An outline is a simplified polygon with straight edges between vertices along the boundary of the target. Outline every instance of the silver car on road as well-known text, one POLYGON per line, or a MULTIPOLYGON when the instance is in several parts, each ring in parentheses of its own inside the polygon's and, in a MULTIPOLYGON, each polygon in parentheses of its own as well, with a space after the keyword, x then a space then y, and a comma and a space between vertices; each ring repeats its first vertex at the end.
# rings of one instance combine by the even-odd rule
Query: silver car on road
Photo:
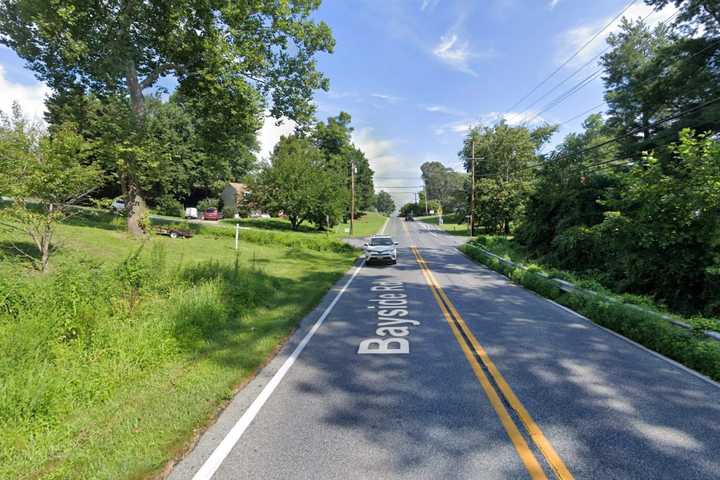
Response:
POLYGON ((390 236, 386 235, 375 235, 370 238, 369 242, 364 244, 365 258, 368 263, 372 261, 380 261, 389 262, 393 264, 397 263, 397 248, 398 242, 394 242, 390 236))

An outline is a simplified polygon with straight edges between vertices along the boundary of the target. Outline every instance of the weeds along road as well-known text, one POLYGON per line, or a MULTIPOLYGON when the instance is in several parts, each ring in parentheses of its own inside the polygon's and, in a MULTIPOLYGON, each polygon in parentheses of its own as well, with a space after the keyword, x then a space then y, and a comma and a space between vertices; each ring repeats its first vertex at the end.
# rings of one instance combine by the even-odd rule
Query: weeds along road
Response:
POLYGON ((174 479, 280 479, 457 478, 720 479, 720 388, 507 281, 504 277, 474 264, 454 248, 462 240, 431 229, 428 225, 392 218, 386 229, 401 244, 397 266, 358 266, 349 273, 304 322, 279 355, 234 400, 170 476, 174 479))

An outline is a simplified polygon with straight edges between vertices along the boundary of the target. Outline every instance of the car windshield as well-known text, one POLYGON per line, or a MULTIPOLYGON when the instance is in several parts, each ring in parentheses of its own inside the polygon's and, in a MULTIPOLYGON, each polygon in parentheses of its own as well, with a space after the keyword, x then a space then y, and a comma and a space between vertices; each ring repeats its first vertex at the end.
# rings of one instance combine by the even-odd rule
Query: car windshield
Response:
POLYGON ((372 238, 370 242, 371 247, 372 246, 386 246, 393 245, 393 240, 390 238, 372 238))
POLYGON ((214 208, 208 208, 206 211, 209 213, 213 213, 217 210, 214 208))

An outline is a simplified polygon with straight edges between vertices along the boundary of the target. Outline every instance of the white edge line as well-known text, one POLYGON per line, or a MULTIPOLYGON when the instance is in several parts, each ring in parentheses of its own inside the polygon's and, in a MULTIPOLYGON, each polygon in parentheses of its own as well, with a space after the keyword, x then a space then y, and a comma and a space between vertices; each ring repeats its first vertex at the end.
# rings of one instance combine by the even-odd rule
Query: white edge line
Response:
POLYGON ((364 260, 362 260, 349 279, 295 349, 232 428, 193 477, 193 480, 210 480, 214 474, 239 440, 283 378, 299 356, 353 280, 364 266, 364 260))
POLYGON ((383 225, 382 229, 380 230, 380 234, 384 234, 387 226, 389 222, 390 218, 391 217, 388 217, 383 225))
POLYGON ((686 372, 720 389, 720 383, 717 382, 706 376, 667 357, 644 346, 628 338, 593 321, 573 310, 545 297, 539 297, 544 299, 567 312, 584 320, 616 337, 617 337, 654 356, 665 361, 686 372))

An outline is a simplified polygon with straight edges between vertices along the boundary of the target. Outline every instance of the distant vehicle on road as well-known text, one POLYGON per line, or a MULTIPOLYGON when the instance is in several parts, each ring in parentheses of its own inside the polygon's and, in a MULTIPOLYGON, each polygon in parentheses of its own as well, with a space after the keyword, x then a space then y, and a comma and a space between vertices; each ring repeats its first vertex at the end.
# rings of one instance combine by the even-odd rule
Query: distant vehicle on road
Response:
POLYGON ((213 207, 209 208, 208 208, 203 212, 202 217, 203 220, 208 220, 217 221, 221 219, 222 217, 221 213, 219 212, 217 208, 211 208, 213 207))
POLYGON ((198 219, 198 212, 197 208, 193 207, 189 207, 185 209, 185 218, 190 219, 198 219))
POLYGON ((393 264, 397 264, 397 248, 398 242, 394 242, 390 236, 386 235, 373 235, 369 242, 364 244, 365 256, 366 262, 379 261, 388 261, 393 264))
POLYGON ((405 221, 414 221, 414 217, 410 214, 409 214, 405 216, 405 221))
POLYGON ((126 207, 126 203, 124 199, 122 199, 118 198, 118 199, 113 200, 110 207, 113 212, 118 213, 125 211, 126 207))

